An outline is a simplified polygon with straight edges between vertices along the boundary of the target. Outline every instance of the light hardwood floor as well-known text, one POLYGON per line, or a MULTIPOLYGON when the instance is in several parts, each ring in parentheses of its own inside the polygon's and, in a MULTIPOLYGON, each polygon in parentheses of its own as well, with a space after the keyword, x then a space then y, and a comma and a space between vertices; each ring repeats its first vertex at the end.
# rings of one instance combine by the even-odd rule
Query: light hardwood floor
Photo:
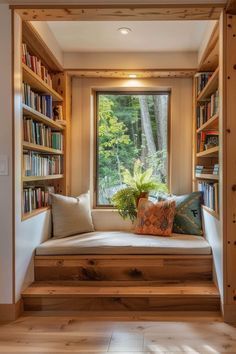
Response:
POLYGON ((110 353, 137 354, 152 353, 179 354, 183 353, 194 354, 205 354, 236 353, 236 327, 222 322, 221 318, 217 314, 215 317, 198 313, 198 317, 186 313, 183 317, 174 316, 161 317, 154 321, 151 315, 137 317, 132 319, 119 317, 107 318, 97 316, 96 320, 90 316, 78 317, 71 315, 32 315, 23 316, 14 322, 0 325, 0 353, 29 353, 33 354, 46 353, 81 353, 85 354, 90 353, 97 354, 110 353))

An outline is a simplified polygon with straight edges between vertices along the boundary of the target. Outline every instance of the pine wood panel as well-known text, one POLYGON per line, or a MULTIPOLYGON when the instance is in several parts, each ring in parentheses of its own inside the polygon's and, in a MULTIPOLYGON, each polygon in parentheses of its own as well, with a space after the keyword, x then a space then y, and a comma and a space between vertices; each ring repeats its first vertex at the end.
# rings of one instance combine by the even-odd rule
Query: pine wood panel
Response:
POLYGON ((217 114, 213 116, 197 129, 197 133, 202 132, 200 131, 215 129, 213 130, 218 130, 219 128, 219 115, 217 114))
POLYGON ((41 181, 45 180, 46 182, 47 180, 62 179, 63 177, 63 175, 61 174, 55 174, 55 175, 39 176, 26 176, 22 177, 23 182, 41 181))
POLYGON ((93 256, 35 256, 35 280, 94 280, 117 280, 134 280, 138 281, 143 280, 166 280, 187 279, 210 280, 212 277, 212 256, 181 256, 93 256))
POLYGON ((147 312, 160 311, 219 311, 220 309, 219 298, 209 295, 201 297, 197 296, 191 296, 187 298, 181 294, 180 296, 166 296, 161 298, 135 297, 120 297, 118 298, 114 297, 100 298, 92 297, 94 298, 87 297, 73 298, 73 299, 65 297, 57 298, 32 298, 24 298, 24 310, 27 311, 99 311, 145 311, 147 312))
POLYGON ((217 145, 216 147, 210 148, 200 152, 195 155, 198 157, 216 157, 218 156, 219 148, 217 145))
POLYGON ((22 146, 23 144, 23 149, 35 151, 41 152, 49 154, 56 154, 63 155, 63 151, 56 149, 52 148, 37 144, 30 143, 25 141, 23 141, 22 146))
POLYGON ((77 77, 94 78, 115 78, 130 79, 129 74, 133 74, 137 75, 135 79, 148 78, 189 78, 193 77, 197 70, 192 68, 190 69, 145 69, 134 69, 136 70, 128 69, 123 69, 125 70, 119 69, 69 69, 65 70, 72 75, 76 75, 77 77))
POLYGON ((33 210, 32 212, 26 213, 22 216, 22 220, 25 220, 32 217, 44 212, 49 210, 52 208, 49 206, 45 207, 44 207, 33 210))
POLYGON ((54 281, 50 282, 35 282, 22 292, 22 298, 45 296, 43 297, 63 297, 63 296, 75 298, 80 297, 135 297, 156 297, 177 296, 182 295, 186 297, 211 295, 214 296, 218 296, 218 292, 213 282, 166 282, 152 283, 148 285, 137 285, 133 286, 124 284, 122 285, 114 285, 112 286, 107 282, 100 285, 91 283, 89 286, 81 285, 77 282, 62 282, 64 281, 57 282, 54 281))
POLYGON ((198 179, 213 180, 219 180, 219 176, 218 175, 210 174, 197 174, 194 176, 198 179))
POLYGON ((134 5, 130 4, 128 5, 83 5, 57 6, 35 5, 12 6, 25 21, 42 21, 44 20, 51 21, 108 21, 114 20, 120 21, 124 20, 135 21, 166 20, 218 20, 224 5, 222 4, 178 5, 134 5))

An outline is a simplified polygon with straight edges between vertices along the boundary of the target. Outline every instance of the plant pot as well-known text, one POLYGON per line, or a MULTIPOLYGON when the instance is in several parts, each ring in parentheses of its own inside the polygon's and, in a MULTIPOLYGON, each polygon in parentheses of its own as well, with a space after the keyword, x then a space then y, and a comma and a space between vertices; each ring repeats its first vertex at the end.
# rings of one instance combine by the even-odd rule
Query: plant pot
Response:
POLYGON ((144 192, 140 193, 141 194, 137 197, 136 202, 136 207, 138 207, 139 201, 142 197, 143 198, 147 199, 149 194, 148 192, 144 192))

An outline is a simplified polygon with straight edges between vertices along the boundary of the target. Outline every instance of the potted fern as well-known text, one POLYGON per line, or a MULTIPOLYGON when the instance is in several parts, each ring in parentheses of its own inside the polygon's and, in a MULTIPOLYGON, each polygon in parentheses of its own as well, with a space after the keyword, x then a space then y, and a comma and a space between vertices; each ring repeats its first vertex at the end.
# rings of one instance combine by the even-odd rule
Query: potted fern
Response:
POLYGON ((137 214, 137 209, 138 203, 140 198, 148 197, 149 192, 154 191, 159 191, 166 192, 167 190, 166 185, 162 183, 155 181, 153 175, 153 170, 154 169, 150 168, 143 172, 143 167, 141 162, 142 161, 138 160, 134 162, 133 176, 128 169, 124 169, 122 170, 123 183, 127 186, 118 191, 113 195, 112 200, 113 205, 117 208, 120 215, 125 219, 129 218, 133 223, 136 218, 137 214))

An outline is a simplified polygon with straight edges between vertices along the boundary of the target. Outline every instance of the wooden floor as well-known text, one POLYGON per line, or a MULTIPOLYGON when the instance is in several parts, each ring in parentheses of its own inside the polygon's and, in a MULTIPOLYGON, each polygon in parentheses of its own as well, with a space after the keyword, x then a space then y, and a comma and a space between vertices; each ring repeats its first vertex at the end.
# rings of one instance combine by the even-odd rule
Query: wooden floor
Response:
POLYGON ((175 354, 205 354, 236 353, 236 327, 222 322, 221 318, 217 315, 213 316, 189 313, 180 317, 172 315, 172 318, 162 316, 155 321, 150 314, 146 321, 140 320, 137 315, 136 320, 113 318, 108 320, 100 319, 76 317, 71 315, 45 316, 32 314, 23 316, 13 323, 4 324, 0 325, 0 353, 28 353, 32 354, 41 353, 81 353, 86 354, 90 353, 97 354, 109 353, 138 354, 152 354, 156 353, 175 354))

